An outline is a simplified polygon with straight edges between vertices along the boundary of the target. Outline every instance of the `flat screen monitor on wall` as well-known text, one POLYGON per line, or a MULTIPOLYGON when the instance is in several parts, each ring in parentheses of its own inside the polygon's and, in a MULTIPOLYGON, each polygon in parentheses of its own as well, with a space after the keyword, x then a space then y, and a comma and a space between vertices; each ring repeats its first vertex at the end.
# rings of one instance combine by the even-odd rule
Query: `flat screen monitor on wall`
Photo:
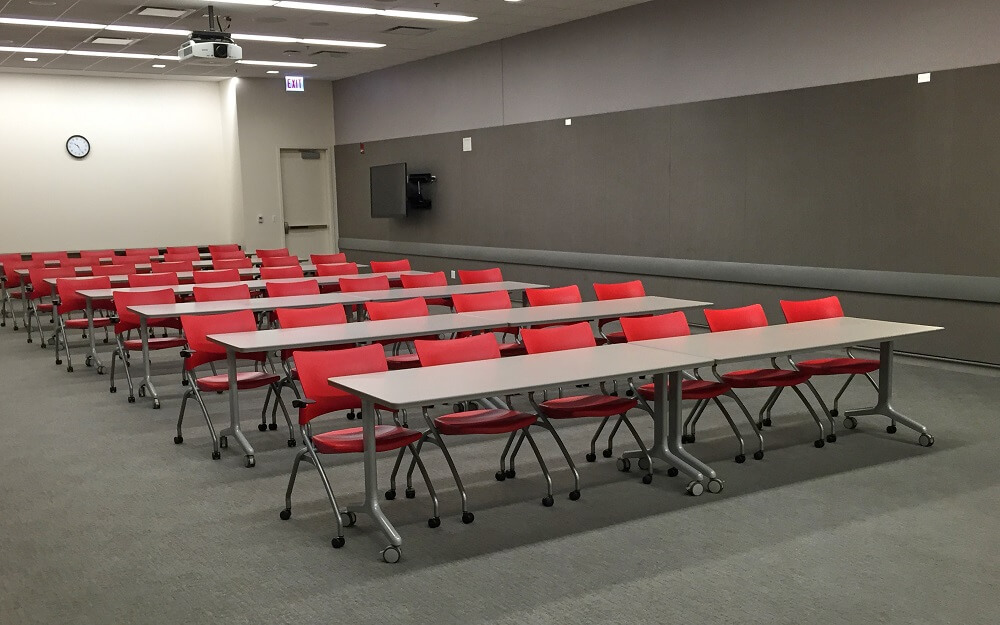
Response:
POLYGON ((407 166, 406 162, 370 167, 371 214, 372 218, 382 218, 405 217, 407 213, 407 166))

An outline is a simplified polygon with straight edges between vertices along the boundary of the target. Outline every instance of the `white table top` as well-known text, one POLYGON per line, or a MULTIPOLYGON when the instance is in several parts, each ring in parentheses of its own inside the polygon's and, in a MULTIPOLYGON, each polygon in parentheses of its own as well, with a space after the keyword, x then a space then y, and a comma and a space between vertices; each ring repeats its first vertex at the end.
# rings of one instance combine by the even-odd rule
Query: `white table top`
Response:
POLYGON ((488 311, 479 311, 474 314, 490 319, 498 326, 522 326, 549 323, 554 319, 567 322, 586 321, 626 316, 649 315, 685 309, 699 308, 711 305, 712 303, 655 296, 645 296, 633 298, 540 306, 488 311))
MULTIPOLYGON (((435 298, 446 297, 457 294, 472 294, 496 291, 506 291, 511 292, 522 291, 529 288, 543 288, 547 285, 513 281, 504 281, 493 283, 467 284, 456 284, 438 287, 404 288, 385 290, 356 292, 352 294, 362 297, 366 301, 395 301, 419 297, 428 298, 435 298)), ((364 277, 378 274, 365 274, 364 277)))
POLYGON ((330 378, 331 385, 390 408, 401 408, 492 396, 520 393, 532 390, 593 382, 607 379, 688 369, 709 364, 709 360, 696 356, 619 344, 598 347, 395 371, 330 378))
MULTIPOLYGON (((113 286, 119 286, 128 287, 128 275, 118 275, 114 276, 108 276, 113 286)), ((260 270, 254 269, 239 269, 239 274, 241 277, 250 278, 257 276, 260 270)), ((193 280, 193 272, 174 272, 180 280, 193 280)), ((57 278, 48 278, 44 280, 49 286, 54 288, 56 284, 57 278)), ((79 277, 92 277, 87 275, 82 275, 79 277)), ((121 287, 114 290, 126 290, 121 287)), ((193 284, 179 286, 194 286, 193 284)), ((244 281, 249 284, 249 280, 244 281)), ((157 287, 161 289, 167 287, 157 287)), ((227 283, 231 285, 236 283, 227 283)))
POLYGON ((697 334, 689 336, 633 342, 628 344, 641 347, 697 355, 719 363, 780 356, 814 350, 843 347, 873 342, 880 342, 944 329, 939 327, 848 317, 812 321, 714 333, 697 334))

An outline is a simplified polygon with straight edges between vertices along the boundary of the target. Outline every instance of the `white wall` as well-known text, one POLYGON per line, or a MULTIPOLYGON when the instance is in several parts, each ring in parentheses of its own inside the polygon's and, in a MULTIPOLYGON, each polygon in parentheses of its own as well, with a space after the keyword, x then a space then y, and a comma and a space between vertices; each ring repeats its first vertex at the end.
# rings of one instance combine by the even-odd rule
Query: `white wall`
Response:
POLYGON ((996 0, 657 0, 473 48, 334 82, 338 142, 344 144, 627 110, 1000 62, 1000 11, 996 0))
POLYGON ((0 73, 0 216, 0 251, 19 251, 161 245, 200 244, 235 241, 232 160, 228 147, 232 137, 223 132, 225 103, 220 83, 0 73), (68 156, 65 141, 75 133, 85 135, 92 144, 92 153, 80 162, 68 156))

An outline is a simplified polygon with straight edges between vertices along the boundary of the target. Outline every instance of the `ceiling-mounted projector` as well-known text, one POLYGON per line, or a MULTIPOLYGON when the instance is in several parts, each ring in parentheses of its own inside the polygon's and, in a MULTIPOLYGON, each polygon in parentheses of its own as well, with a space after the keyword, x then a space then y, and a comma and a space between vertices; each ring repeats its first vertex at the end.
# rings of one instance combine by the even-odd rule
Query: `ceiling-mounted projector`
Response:
POLYGON ((230 64, 242 59, 242 48, 235 44, 231 36, 227 33, 216 29, 218 22, 215 16, 214 6, 207 6, 208 13, 209 31, 193 31, 190 40, 183 45, 178 52, 178 58, 181 62, 197 58, 202 63, 225 65, 230 64))

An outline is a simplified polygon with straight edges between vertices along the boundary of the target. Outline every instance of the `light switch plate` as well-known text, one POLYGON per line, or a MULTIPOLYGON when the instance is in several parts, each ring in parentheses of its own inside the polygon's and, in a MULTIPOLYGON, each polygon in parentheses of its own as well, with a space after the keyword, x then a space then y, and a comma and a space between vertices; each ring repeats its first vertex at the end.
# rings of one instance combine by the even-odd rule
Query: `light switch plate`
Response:
POLYGON ((463 152, 472 152, 472 137, 464 137, 462 141, 462 146, 463 152))

